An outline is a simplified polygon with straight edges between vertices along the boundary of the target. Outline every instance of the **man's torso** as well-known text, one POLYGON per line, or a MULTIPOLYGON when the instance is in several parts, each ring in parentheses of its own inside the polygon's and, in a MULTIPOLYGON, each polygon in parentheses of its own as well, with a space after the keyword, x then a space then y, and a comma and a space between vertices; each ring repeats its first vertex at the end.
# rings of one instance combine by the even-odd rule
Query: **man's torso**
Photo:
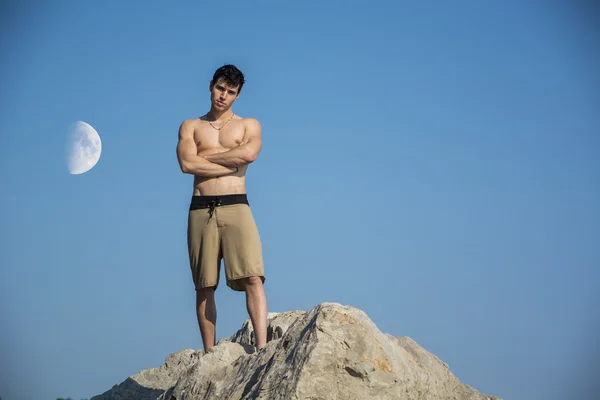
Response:
MULTIPOLYGON (((244 119, 235 115, 224 127, 219 130, 212 127, 209 122, 199 119, 194 120, 194 141, 196 145, 197 153, 200 156, 225 152, 240 145, 244 138, 245 130, 245 126, 244 119)), ((206 178, 198 176, 194 176, 194 196, 207 195, 239 194, 246 193, 245 180, 247 165, 240 167, 237 173, 225 176, 214 178, 206 178)), ((215 127, 219 128, 219 126, 215 124, 215 127)))

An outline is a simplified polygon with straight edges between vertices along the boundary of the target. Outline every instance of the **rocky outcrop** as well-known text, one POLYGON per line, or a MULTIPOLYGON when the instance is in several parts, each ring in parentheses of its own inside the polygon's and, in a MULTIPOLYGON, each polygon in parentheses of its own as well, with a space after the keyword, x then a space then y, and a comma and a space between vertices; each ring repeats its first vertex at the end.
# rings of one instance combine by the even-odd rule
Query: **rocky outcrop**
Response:
POLYGON ((237 333, 222 340, 207 353, 188 349, 169 355, 162 366, 142 371, 91 400, 114 400, 137 399, 160 400, 221 399, 233 400, 244 399, 287 399, 306 400, 346 399, 465 400, 492 400, 498 397, 485 395, 463 383, 449 371, 448 365, 407 337, 396 337, 381 332, 362 310, 334 303, 323 303, 308 311, 297 311, 269 314, 268 345, 256 352, 253 344, 254 338, 251 324, 248 319, 237 333))

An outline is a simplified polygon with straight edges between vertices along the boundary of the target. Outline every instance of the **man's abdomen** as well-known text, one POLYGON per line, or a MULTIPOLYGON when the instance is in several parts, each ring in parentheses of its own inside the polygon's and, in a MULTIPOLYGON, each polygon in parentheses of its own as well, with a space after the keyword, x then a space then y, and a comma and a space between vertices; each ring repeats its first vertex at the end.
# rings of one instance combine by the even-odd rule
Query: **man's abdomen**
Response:
POLYGON ((193 195, 197 196, 206 195, 242 194, 246 193, 245 180, 245 176, 224 176, 222 177, 205 179, 195 178, 193 195))

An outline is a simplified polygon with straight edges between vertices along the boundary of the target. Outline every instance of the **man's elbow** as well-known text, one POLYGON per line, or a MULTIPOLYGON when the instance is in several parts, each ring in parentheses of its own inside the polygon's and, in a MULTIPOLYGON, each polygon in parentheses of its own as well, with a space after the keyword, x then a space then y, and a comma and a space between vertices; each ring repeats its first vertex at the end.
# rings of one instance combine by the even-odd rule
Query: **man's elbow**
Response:
POLYGON ((246 151, 242 157, 244 162, 248 164, 251 163, 253 163, 257 158, 258 154, 259 153, 255 151, 250 149, 251 150, 246 151))
POLYGON ((180 169, 182 173, 190 173, 190 169, 188 164, 182 160, 179 163, 180 169))

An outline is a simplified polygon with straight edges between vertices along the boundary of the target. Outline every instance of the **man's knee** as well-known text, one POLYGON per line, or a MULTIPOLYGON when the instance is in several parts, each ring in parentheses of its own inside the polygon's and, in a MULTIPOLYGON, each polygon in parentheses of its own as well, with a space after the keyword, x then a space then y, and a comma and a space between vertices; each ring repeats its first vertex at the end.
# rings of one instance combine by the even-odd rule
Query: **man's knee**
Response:
POLYGON ((253 288, 262 286, 263 282, 261 278, 258 276, 250 276, 252 277, 243 278, 243 282, 246 288, 253 288))
POLYGON ((198 301, 199 302, 203 301, 207 299, 211 299, 214 298, 215 291, 215 287, 207 287, 203 288, 200 288, 196 290, 196 297, 198 301))

